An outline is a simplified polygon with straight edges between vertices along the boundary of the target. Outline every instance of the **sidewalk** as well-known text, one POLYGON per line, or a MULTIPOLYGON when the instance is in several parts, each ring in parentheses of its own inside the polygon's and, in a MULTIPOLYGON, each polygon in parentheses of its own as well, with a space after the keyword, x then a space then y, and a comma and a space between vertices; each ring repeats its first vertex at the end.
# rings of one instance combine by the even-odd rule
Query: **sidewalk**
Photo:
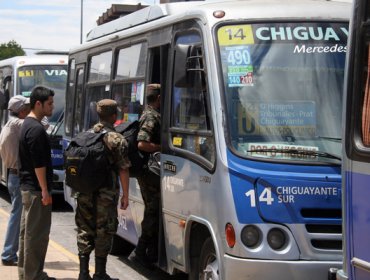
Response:
MULTIPOLYGON (((78 256, 70 252, 60 245, 54 241, 50 239, 46 258, 44 270, 50 277, 54 277, 60 280, 73 280, 78 278, 79 268, 78 256)), ((13 266, 3 266, 0 262, 0 276, 1 280, 18 280, 18 272, 17 267, 13 266)), ((0 248, 2 248, 4 241, 5 234, 9 215, 7 212, 0 208, 0 248)), ((90 269, 90 271, 94 271, 94 268, 90 269)))

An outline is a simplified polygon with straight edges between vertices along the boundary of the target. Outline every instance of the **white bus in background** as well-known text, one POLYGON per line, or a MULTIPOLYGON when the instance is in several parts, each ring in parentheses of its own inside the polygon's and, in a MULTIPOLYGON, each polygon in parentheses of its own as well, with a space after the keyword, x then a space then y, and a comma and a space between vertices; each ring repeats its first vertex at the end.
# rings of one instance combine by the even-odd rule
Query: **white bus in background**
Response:
MULTIPOLYGON (((189 274, 189 279, 221 279, 326 280, 331 267, 342 267, 341 206, 341 135, 342 95, 350 5, 341 1, 307 0, 251 0, 247 1, 202 1, 153 5, 95 28, 88 35, 87 42, 71 50, 69 54, 68 93, 66 97, 64 146, 79 132, 90 129, 97 120, 96 102, 104 98, 114 98, 121 109, 117 123, 138 120, 145 105, 145 85, 152 83, 161 83, 161 198, 159 258, 158 266, 171 274, 181 271, 189 274)), ((119 209, 119 226, 117 234, 135 245, 140 234, 144 205, 136 179, 130 181, 130 207, 124 211, 119 209)), ((70 195, 70 188, 65 186, 65 197, 72 205, 75 201, 70 195)))
MULTIPOLYGON (((54 175, 53 179, 54 183, 54 189, 53 193, 63 193, 63 183, 64 177, 63 164, 62 147, 60 141, 62 139, 63 127, 62 128, 64 109, 67 77, 68 57, 67 52, 41 51, 33 55, 14 57, 0 61, 0 129, 6 124, 9 116, 7 108, 9 99, 13 96, 17 95, 30 96, 32 88, 36 85, 42 85, 53 89, 55 93, 54 100, 54 108, 53 115, 48 119, 49 125, 48 132, 51 139, 54 175)), ((7 171, 1 161, 1 167, 0 172, 2 184, 7 185, 7 171)))

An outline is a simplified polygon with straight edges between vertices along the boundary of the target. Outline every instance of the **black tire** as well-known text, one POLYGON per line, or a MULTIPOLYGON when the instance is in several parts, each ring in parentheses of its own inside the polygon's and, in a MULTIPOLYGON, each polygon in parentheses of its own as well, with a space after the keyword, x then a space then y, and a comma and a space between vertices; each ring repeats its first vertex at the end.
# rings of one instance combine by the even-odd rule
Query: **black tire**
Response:
POLYGON ((219 280, 219 261, 217 258, 214 245, 211 237, 208 237, 202 246, 200 253, 199 259, 195 258, 191 260, 191 271, 189 275, 189 280, 219 280))

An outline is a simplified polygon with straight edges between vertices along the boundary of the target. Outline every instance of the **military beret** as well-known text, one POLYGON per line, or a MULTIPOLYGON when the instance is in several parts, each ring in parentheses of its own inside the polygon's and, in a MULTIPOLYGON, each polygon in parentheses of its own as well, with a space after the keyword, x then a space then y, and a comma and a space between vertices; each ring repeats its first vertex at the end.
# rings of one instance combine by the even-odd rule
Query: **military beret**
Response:
POLYGON ((111 115, 116 114, 118 110, 118 106, 116 101, 111 99, 103 99, 97 102, 97 113, 100 115, 108 116, 111 115))

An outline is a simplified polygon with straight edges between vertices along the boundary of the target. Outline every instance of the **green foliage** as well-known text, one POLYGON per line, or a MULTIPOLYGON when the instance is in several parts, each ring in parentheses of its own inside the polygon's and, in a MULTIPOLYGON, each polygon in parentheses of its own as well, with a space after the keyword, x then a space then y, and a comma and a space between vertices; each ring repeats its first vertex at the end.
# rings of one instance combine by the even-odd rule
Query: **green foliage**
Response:
POLYGON ((25 51, 22 48, 16 41, 12 40, 7 43, 4 43, 0 44, 0 60, 6 59, 9 58, 16 56, 25 55, 25 51))

